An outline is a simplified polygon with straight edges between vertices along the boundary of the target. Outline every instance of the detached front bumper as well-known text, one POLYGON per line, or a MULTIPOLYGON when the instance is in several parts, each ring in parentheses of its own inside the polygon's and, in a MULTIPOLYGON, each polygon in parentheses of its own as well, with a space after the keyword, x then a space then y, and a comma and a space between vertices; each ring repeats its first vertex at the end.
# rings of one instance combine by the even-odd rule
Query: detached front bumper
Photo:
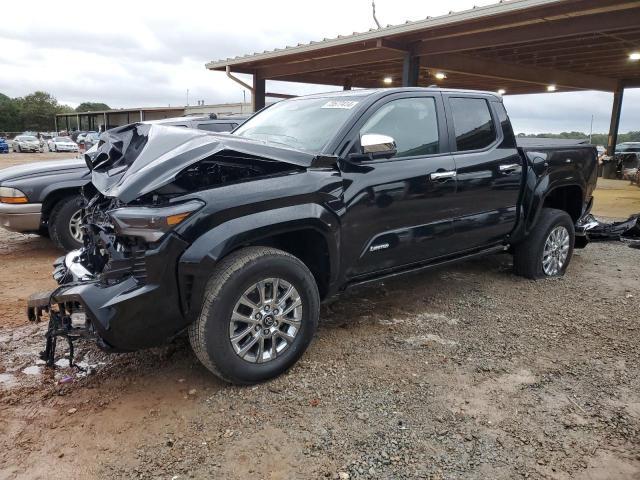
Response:
POLYGON ((6 229, 17 232, 33 232, 39 230, 41 222, 41 216, 42 204, 38 203, 12 204, 0 203, 0 225, 6 229))
MULTIPOLYGON (((29 320, 38 322, 43 312, 62 311, 59 322, 72 330, 73 313, 84 314, 93 334, 102 348, 114 351, 132 351, 160 345, 184 329, 188 324, 181 312, 177 278, 177 262, 188 244, 174 234, 169 234, 153 250, 147 250, 142 258, 128 259, 112 266, 109 275, 109 281, 105 281, 105 274, 95 278, 63 285, 52 291, 37 293, 29 298, 27 308, 29 320), (121 274, 121 278, 114 280, 114 273, 121 274)), ((66 256, 67 264, 62 268, 72 269, 69 263, 75 256, 70 254, 66 256)))

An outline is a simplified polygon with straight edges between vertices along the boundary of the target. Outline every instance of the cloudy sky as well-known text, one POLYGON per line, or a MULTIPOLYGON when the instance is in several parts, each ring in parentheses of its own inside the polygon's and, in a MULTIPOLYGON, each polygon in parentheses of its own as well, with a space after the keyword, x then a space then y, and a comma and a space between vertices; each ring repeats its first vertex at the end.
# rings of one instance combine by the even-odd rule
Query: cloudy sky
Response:
MULTIPOLYGON (((15 1, 3 7, 3 18, 9 19, 0 30, 0 48, 3 58, 0 74, 0 92, 13 97, 39 90, 50 91, 60 102, 75 106, 82 101, 101 101, 113 107, 184 105, 188 88, 190 101, 203 100, 207 103, 237 102, 243 99, 243 90, 220 72, 209 72, 203 67, 207 61, 271 49, 368 29, 374 26, 371 16, 370 0, 327 0, 312 2, 282 0, 233 2, 182 0, 178 2, 124 1, 116 0, 84 6, 57 7, 49 2, 37 0, 29 3, 29 14, 15 1)), ((507 96, 505 100, 517 132, 588 131, 592 114, 595 118, 594 132, 608 131, 612 95, 598 92, 507 96)), ((383 25, 436 16, 494 2, 482 0, 449 0, 445 2, 416 2, 412 0, 377 0, 377 17, 383 25)), ((626 92, 621 131, 640 130, 640 88, 626 92)), ((268 91, 299 94, 327 90, 323 87, 271 82, 268 91)))

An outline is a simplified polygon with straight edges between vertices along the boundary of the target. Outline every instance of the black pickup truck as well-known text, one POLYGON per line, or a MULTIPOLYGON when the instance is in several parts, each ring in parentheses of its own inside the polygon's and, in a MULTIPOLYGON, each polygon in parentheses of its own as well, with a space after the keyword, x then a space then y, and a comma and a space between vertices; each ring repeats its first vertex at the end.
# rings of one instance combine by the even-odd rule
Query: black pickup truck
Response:
POLYGON ((574 248, 586 243, 575 227, 590 208, 596 180, 596 149, 592 146, 518 148, 501 98, 493 93, 415 88, 347 91, 296 98, 276 103, 255 115, 228 136, 158 125, 133 124, 103 133, 97 150, 86 157, 93 183, 83 189, 88 202, 83 212, 84 247, 56 261, 54 276, 60 285, 55 291, 34 294, 29 301, 29 318, 34 321, 49 312, 48 343, 42 357, 53 363, 56 338, 96 338, 102 349, 129 351, 158 345, 187 330, 196 355, 208 369, 229 382, 256 383, 280 374, 302 355, 316 331, 320 302, 350 287, 485 254, 512 251, 515 273, 534 279, 564 275, 574 248))

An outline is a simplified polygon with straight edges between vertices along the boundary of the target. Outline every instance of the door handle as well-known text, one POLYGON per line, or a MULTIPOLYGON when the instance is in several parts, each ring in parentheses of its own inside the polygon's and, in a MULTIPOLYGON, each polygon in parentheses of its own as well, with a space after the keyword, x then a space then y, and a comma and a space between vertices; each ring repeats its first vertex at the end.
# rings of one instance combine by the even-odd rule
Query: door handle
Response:
POLYGON ((434 172, 429 174, 429 179, 433 181, 440 180, 445 180, 453 178, 457 177, 456 176, 456 171, 442 171, 440 172, 434 172))
POLYGON ((521 167, 521 165, 516 163, 514 164, 505 164, 499 165, 499 171, 503 173, 510 173, 521 167))

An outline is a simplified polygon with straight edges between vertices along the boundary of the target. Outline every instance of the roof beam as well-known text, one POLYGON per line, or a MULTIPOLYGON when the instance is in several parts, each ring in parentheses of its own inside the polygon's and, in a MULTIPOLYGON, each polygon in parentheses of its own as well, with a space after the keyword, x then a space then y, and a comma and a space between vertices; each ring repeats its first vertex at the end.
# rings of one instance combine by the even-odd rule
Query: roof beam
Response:
POLYGON ((403 53, 396 50, 384 48, 377 48, 369 50, 355 52, 341 55, 284 64, 269 66, 264 67, 258 70, 259 74, 265 78, 272 79, 276 79, 280 77, 303 74, 314 72, 344 68, 349 68, 360 65, 364 65, 390 61, 391 60, 403 61, 404 57, 403 53))
POLYGON ((490 78, 512 80, 525 83, 544 85, 554 84, 558 86, 572 88, 593 90, 614 91, 617 86, 617 80, 582 73, 578 73, 541 67, 507 63, 459 54, 447 54, 445 55, 435 55, 423 56, 421 62, 424 67, 490 78))
POLYGON ((548 39, 568 37, 574 35, 602 32, 612 30, 636 27, 638 23, 637 16, 628 10, 611 12, 606 15, 588 15, 568 18, 562 20, 544 21, 530 25, 525 25, 512 28, 499 29, 471 34, 451 37, 430 39, 417 43, 414 48, 414 54, 421 55, 454 52, 522 43, 539 41, 548 39))

